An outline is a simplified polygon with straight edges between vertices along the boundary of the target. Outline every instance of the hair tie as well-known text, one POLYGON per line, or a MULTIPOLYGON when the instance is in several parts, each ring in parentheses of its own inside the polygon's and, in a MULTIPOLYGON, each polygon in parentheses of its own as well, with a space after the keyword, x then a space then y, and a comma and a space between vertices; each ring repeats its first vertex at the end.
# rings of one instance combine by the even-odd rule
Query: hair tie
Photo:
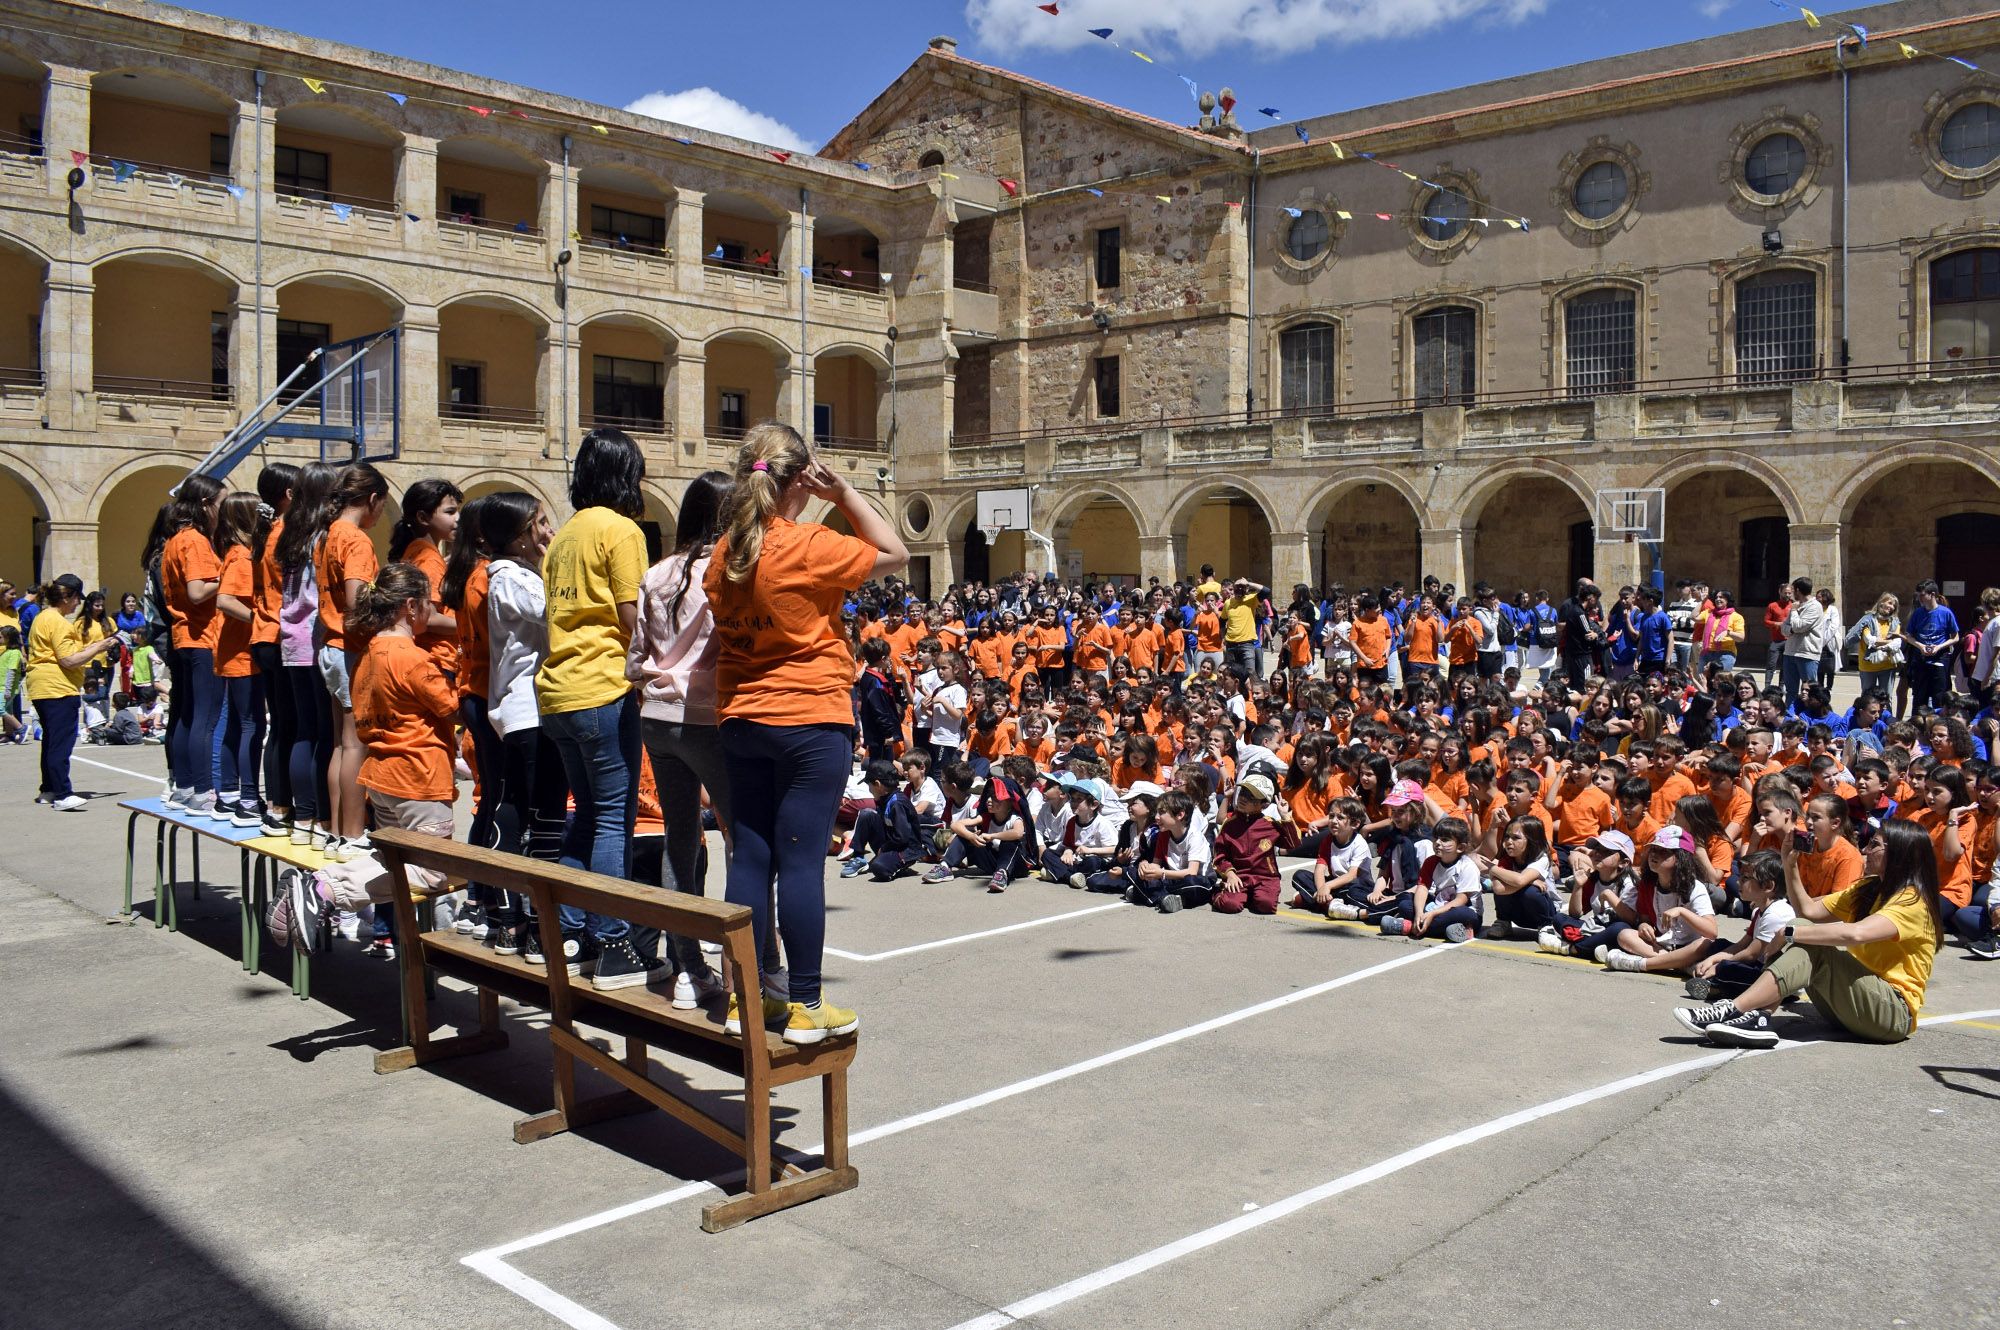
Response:
POLYGON ((753 462, 751 468, 753 472, 769 472, 769 462, 760 459, 753 462))
POLYGON ((258 505, 258 513, 260 518, 264 520, 271 520, 275 518, 277 514, 274 508, 269 504, 260 501, 258 505))

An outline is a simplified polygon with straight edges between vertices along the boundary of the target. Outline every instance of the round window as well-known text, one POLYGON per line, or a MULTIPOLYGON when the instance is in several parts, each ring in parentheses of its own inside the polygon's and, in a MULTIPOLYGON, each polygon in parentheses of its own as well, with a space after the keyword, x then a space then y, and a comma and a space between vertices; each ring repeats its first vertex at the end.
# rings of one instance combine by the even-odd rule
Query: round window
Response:
POLYGON ((1471 201, 1461 194, 1441 189, 1431 193, 1424 201, 1421 224, 1425 235, 1435 242, 1446 242, 1454 239, 1464 232, 1472 215, 1471 201))
POLYGON ((1756 144, 1746 160, 1744 170, 1745 183, 1755 193, 1770 198, 1781 197, 1795 186, 1804 174, 1807 160, 1804 145, 1793 134, 1781 132, 1767 136, 1756 144))
POLYGON ((1293 260, 1303 263, 1316 259, 1328 248, 1329 230, 1325 215, 1318 211, 1304 211, 1290 223, 1286 237, 1286 251, 1293 260))
POLYGON ((920 495, 912 498, 905 507, 905 517, 911 531, 919 535, 923 535, 931 524, 932 514, 929 501, 920 495))
POLYGON ((2000 156, 2000 106, 1984 101, 1971 103, 1956 111, 1946 120, 1941 133, 1941 155, 1946 163, 1961 170, 1974 171, 1983 169, 2000 156))
POLYGON ((1606 160, 1593 164, 1578 177, 1573 193, 1576 210, 1583 217, 1590 220, 1603 220, 1618 211, 1628 197, 1628 179, 1624 169, 1618 162, 1606 160))

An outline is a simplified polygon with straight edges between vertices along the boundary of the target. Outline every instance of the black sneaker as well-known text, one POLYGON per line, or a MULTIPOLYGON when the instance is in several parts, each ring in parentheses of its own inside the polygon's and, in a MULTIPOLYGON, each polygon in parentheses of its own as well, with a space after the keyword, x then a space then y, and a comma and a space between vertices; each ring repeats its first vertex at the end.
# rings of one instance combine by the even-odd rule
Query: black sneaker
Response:
MULTIPOLYGON (((566 972, 572 977, 580 977, 595 951, 586 946, 586 939, 582 933, 565 930, 562 935, 562 943, 566 972)), ((546 958, 541 947, 538 929, 530 927, 522 953, 523 960, 530 965, 546 966, 546 958)))
POLYGON ((1709 1041, 1725 1047, 1755 1049, 1767 1049, 1776 1047, 1780 1040, 1767 1014, 1761 1011, 1739 1013, 1731 1018, 1709 1025, 1704 1032, 1709 1041))
POLYGON ((523 962, 531 966, 540 967, 545 966, 545 958, 541 942, 538 921, 530 916, 522 925, 518 934, 519 943, 518 952, 523 962))
POLYGON ((1160 900, 1158 906, 1159 911, 1167 913, 1178 912, 1184 908, 1185 902, 1179 891, 1170 889, 1160 900))
POLYGON ((261 814, 260 823, 263 831, 267 836, 289 837, 291 828, 287 819, 276 814, 267 806, 261 814))
POLYGON ((608 991, 647 984, 650 973, 646 961, 640 956, 627 936, 601 944, 591 983, 593 988, 600 991, 608 991))
POLYGON ((265 814, 255 801, 243 801, 235 804, 231 809, 228 821, 233 826, 240 829, 264 829, 265 814))
POLYGON ((1709 1026, 1717 1024, 1737 1016, 1739 1012, 1734 1003, 1725 999, 1694 1008, 1678 1008, 1673 1011, 1673 1016, 1684 1028, 1698 1035, 1705 1035, 1709 1026))
POLYGON ((1991 933, 1971 941, 1968 945, 1968 954, 1971 959, 1982 960, 2000 960, 2000 938, 1991 933))
POLYGON ((281 876, 280 884, 291 902, 292 924, 291 938, 294 949, 309 954, 323 948, 329 923, 328 911, 311 874, 295 867, 287 868, 281 876))
POLYGON ((520 955, 524 946, 523 928, 518 918, 496 910, 489 910, 487 917, 488 932, 485 940, 498 955, 520 955))

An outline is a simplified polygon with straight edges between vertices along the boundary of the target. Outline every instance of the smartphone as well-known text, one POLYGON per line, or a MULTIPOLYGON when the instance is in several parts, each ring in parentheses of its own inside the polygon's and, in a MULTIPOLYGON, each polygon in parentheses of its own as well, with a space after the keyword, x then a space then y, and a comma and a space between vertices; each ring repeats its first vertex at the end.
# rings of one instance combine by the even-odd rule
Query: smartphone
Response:
POLYGON ((1812 851, 1814 844, 1813 837, 1807 832, 1800 830, 1795 830, 1792 834, 1793 848, 1800 853, 1807 853, 1812 851))

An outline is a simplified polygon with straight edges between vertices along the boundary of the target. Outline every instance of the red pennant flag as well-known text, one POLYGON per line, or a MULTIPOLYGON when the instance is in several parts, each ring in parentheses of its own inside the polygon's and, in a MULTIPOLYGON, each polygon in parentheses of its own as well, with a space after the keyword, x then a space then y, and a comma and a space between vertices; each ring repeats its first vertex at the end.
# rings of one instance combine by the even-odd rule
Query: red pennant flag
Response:
POLYGON ((85 167, 88 163, 88 154, 84 152, 72 150, 71 155, 73 163, 76 167, 85 167))
POLYGON ((466 109, 482 117, 489 117, 492 113, 491 108, 473 105, 469 105, 466 109))
POLYGON ((513 109, 508 113, 524 120, 530 119, 527 113, 518 109, 513 109))
POLYGON ((793 153, 788 151, 771 150, 768 154, 781 163, 788 163, 793 153))
POLYGON ((1375 216, 1378 220, 1389 222, 1394 220, 1391 214, 1378 212, 1375 216))
POLYGON ((1054 3, 1039 4, 1037 8, 1053 16, 1059 16, 1059 9, 1058 4, 1054 3))
POLYGON ((1236 99, 1232 96, 1224 95, 1220 100, 1220 104, 1222 111, 1226 114, 1230 113, 1236 103, 1236 99))
POLYGON ((1005 178, 998 178, 997 182, 1009 197, 1018 197, 1018 182, 1005 178))

